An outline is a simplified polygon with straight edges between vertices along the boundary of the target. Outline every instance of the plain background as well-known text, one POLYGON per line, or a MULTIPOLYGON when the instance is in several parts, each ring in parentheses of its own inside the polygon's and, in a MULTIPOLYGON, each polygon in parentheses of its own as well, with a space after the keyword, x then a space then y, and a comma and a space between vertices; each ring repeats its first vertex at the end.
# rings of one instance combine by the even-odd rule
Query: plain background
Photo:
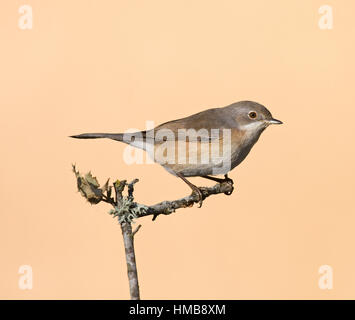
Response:
MULTIPOLYGON (((15 0, 2 2, 0 13, 0 136, 1 140, 0 197, 0 298, 33 299, 124 299, 129 298, 125 259, 120 227, 107 213, 110 208, 107 204, 91 206, 77 192, 71 164, 75 163, 81 172, 92 171, 102 183, 109 177, 113 179, 140 179, 135 191, 136 201, 147 204, 181 197, 191 193, 186 185, 156 164, 126 165, 122 157, 125 145, 109 140, 73 140, 68 135, 97 131, 118 132, 131 128, 144 129, 147 119, 157 124, 207 109, 247 99, 265 104, 284 125, 268 128, 245 161, 230 174, 237 186, 233 196, 217 195, 206 200, 202 208, 183 209, 170 216, 161 216, 153 223, 149 217, 138 221, 143 225, 135 239, 141 294, 144 299, 196 298, 209 299, 270 298, 355 298, 354 209, 354 136, 355 2, 346 0, 330 1, 285 1, 281 0, 221 1, 192 0, 110 1, 15 0), (333 6, 334 26, 333 30, 320 30, 318 8, 325 4, 333 6), (33 30, 19 30, 19 6, 27 3, 33 7, 33 30), (33 290, 20 290, 18 270, 22 264, 33 267, 33 290), (318 285, 320 265, 333 267, 334 279, 332 290, 321 290, 318 285)), ((193 178, 196 185, 212 185, 205 179, 193 178)))

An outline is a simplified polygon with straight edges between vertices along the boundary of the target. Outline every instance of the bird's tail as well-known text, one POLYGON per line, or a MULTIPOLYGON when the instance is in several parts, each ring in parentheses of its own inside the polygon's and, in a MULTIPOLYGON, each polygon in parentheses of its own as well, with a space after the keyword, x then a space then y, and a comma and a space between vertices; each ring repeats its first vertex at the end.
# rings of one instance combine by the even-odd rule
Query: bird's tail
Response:
POLYGON ((103 138, 107 138, 118 141, 123 141, 123 134, 121 133, 109 134, 111 133, 85 133, 83 134, 70 136, 70 137, 80 139, 92 139, 103 138))

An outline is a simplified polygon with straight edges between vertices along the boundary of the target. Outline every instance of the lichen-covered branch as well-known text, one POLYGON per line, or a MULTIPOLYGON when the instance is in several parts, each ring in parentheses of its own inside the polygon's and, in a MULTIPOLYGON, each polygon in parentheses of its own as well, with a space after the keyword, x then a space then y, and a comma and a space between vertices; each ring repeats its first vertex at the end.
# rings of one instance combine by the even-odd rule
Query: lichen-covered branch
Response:
POLYGON ((136 262, 134 246, 134 236, 132 232, 132 227, 130 222, 126 222, 121 223, 121 227, 124 243, 126 259, 127 267, 127 271, 129 282, 131 300, 139 300, 140 298, 139 288, 138 277, 136 262))
MULTIPOLYGON (((145 217, 143 216, 153 215, 153 219, 154 221, 159 214, 168 215, 176 211, 176 209, 190 207, 195 203, 199 202, 197 194, 193 194, 176 200, 170 201, 164 201, 151 206, 147 206, 146 210, 139 214, 139 217, 145 217)), ((229 195, 233 192, 234 189, 233 184, 230 180, 225 182, 219 183, 211 187, 200 187, 200 189, 204 199, 212 195, 223 193, 229 195)))
MULTIPOLYGON (((168 215, 180 208, 190 207, 199 202, 198 196, 194 193, 180 199, 169 201, 163 201, 154 205, 145 205, 134 202, 133 192, 135 183, 139 182, 138 178, 129 183, 125 180, 113 182, 113 186, 108 185, 109 179, 102 188, 96 178, 92 176, 90 172, 83 176, 76 170, 75 166, 73 166, 73 170, 77 178, 78 189, 85 198, 92 204, 96 204, 102 201, 109 203, 114 207, 109 213, 118 218, 119 222, 126 221, 130 222, 134 219, 151 215, 153 216, 154 221, 158 215, 168 215), (121 195, 126 185, 128 188, 128 197, 121 195), (111 189, 115 190, 115 197, 112 196, 111 189)), ((223 193, 227 195, 231 195, 234 189, 232 179, 228 179, 211 187, 199 187, 204 200, 209 196, 223 193)))
MULTIPOLYGON (((140 180, 136 179, 129 183, 124 180, 121 181, 117 180, 110 186, 109 180, 101 187, 97 179, 90 172, 82 176, 73 164, 73 171, 76 175, 78 191, 92 204, 97 204, 102 201, 110 204, 113 208, 109 212, 113 217, 117 217, 121 227, 124 243, 131 299, 136 300, 140 299, 138 279, 134 246, 134 237, 140 228, 140 225, 132 232, 132 221, 135 219, 152 215, 154 220, 160 215, 168 215, 180 208, 190 207, 199 202, 199 198, 197 194, 193 193, 185 197, 171 201, 165 201, 149 206, 138 203, 134 201, 134 185, 140 180), (128 196, 124 196, 123 192, 127 185, 128 196)), ((227 179, 211 187, 199 187, 203 200, 212 195, 223 193, 230 196, 234 189, 232 179, 227 179)))
POLYGON ((128 185, 125 180, 121 181, 114 181, 113 186, 109 186, 109 179, 102 188, 96 178, 90 172, 83 176, 76 169, 73 164, 73 172, 75 173, 77 180, 77 187, 81 194, 92 204, 96 204, 102 201, 106 202, 112 205, 114 209, 109 212, 115 217, 117 216, 121 227, 124 244, 130 292, 131 300, 140 300, 138 277, 134 246, 134 235, 138 230, 133 233, 131 223, 133 218, 138 217, 131 213, 130 207, 133 202, 133 198, 134 184, 139 181, 136 179, 130 183, 128 185), (127 185, 128 187, 128 197, 124 197, 122 193, 127 185), (115 196, 112 196, 112 188, 115 192, 115 196))

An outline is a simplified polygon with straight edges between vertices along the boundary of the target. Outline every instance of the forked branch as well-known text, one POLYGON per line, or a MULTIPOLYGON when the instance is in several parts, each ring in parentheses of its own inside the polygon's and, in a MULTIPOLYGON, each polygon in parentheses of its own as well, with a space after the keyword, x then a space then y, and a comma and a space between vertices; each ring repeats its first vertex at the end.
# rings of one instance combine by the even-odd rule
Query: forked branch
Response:
MULTIPOLYGON (((131 299, 136 300, 140 299, 138 279, 134 246, 134 236, 142 226, 140 225, 132 232, 132 223, 134 219, 152 215, 154 220, 160 215, 168 215, 180 208, 192 207, 194 203, 198 203, 199 199, 198 195, 194 193, 182 198, 171 201, 165 201, 149 206, 138 203, 134 201, 134 185, 140 180, 136 179, 129 183, 124 180, 121 181, 117 180, 110 186, 109 180, 101 187, 97 179, 90 172, 83 176, 78 172, 73 164, 73 171, 76 175, 78 191, 92 204, 96 204, 102 201, 110 204, 113 208, 109 212, 113 217, 117 217, 121 227, 124 243, 131 299), (126 186, 127 188, 127 196, 122 195, 126 186)), ((210 196, 222 193, 230 196, 234 189, 232 180, 228 179, 211 187, 199 187, 202 194, 203 200, 210 196)))

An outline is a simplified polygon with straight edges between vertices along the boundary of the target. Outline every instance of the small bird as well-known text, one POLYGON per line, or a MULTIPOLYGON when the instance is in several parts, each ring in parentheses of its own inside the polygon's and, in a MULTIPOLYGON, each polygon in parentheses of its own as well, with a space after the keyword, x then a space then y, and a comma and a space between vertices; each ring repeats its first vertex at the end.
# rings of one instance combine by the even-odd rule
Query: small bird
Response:
POLYGON ((219 182, 230 180, 227 174, 244 160, 253 146, 258 140, 262 132, 271 124, 283 124, 280 120, 274 119, 268 109, 259 103, 251 101, 241 101, 221 108, 212 108, 181 119, 173 120, 162 124, 153 129, 132 133, 87 133, 71 136, 72 138, 85 139, 107 138, 125 143, 137 148, 147 151, 154 161, 162 165, 167 171, 183 180, 198 195, 200 207, 203 199, 202 194, 199 188, 186 179, 186 177, 201 177, 219 182), (223 174, 225 179, 214 177, 219 174, 223 174))

